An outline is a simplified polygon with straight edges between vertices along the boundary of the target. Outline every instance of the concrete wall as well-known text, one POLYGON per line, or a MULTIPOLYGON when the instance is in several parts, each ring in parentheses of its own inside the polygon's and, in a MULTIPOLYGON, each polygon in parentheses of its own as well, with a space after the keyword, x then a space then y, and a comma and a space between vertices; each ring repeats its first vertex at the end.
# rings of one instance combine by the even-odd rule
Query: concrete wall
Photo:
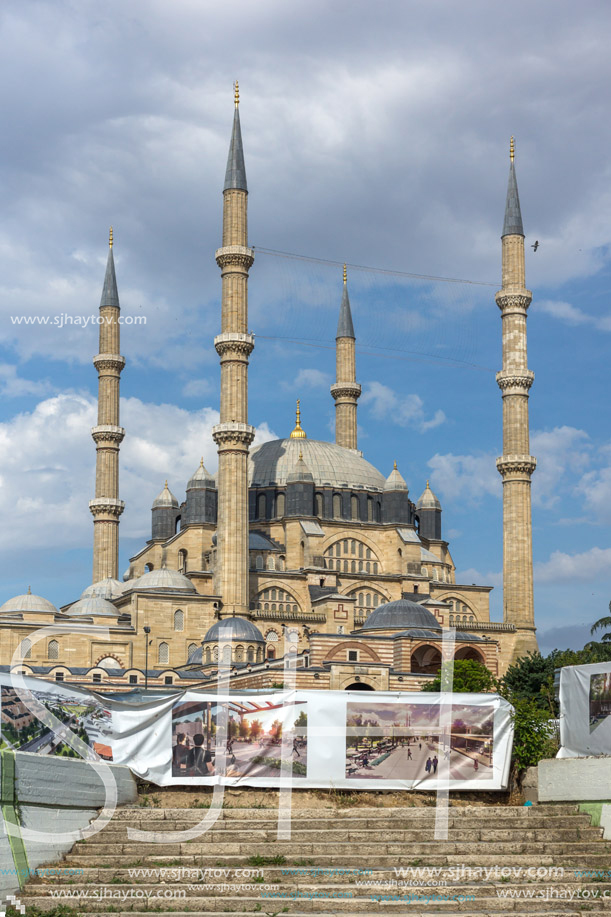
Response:
MULTIPOLYGON (((58 863, 72 847, 74 842, 58 840, 57 834, 87 827, 105 804, 104 786, 96 771, 84 761, 20 752, 15 755, 15 796, 22 827, 42 832, 40 840, 24 840, 30 871, 43 864, 58 863)), ((14 864, 8 837, 5 832, 4 817, 0 810, 0 897, 17 892, 19 887, 18 876, 9 874, 14 864)), ((127 767, 111 765, 110 769, 117 784, 117 806, 137 802, 136 781, 127 767)))
POLYGON ((578 758, 546 759, 538 763, 538 793, 540 802, 559 802, 572 801, 579 802, 608 800, 611 795, 611 757, 582 757, 578 758))

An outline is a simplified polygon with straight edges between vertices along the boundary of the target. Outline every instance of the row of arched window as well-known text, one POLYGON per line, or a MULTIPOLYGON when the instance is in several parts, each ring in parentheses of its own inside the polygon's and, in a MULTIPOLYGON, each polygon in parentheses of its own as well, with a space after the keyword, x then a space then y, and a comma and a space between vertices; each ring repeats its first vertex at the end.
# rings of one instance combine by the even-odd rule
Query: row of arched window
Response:
POLYGON ((283 589, 275 587, 271 587, 264 590, 258 595, 255 603, 258 610, 286 611, 299 612, 299 606, 295 601, 294 597, 283 589))
POLYGON ((474 615, 461 615, 455 615, 449 614, 449 622, 450 626, 454 625, 470 623, 474 623, 475 619, 474 615))
MULTIPOLYGON (((265 493, 261 493, 257 496, 256 509, 256 518, 260 520, 271 518, 280 518, 285 515, 285 494, 279 493, 275 498, 275 508, 273 501, 268 514, 268 495, 270 500, 274 501, 274 497, 265 493)), ((382 510, 381 499, 368 496, 367 500, 366 521, 373 522, 381 522, 382 510)), ((343 496, 339 493, 334 493, 332 497, 332 517, 336 519, 343 519, 343 496)), ((350 500, 350 519, 358 521, 365 521, 361 515, 361 505, 358 497, 353 494, 350 500)), ((315 514, 321 518, 325 517, 324 506, 324 495, 318 491, 315 495, 315 514)))
POLYGON ((266 556, 259 554, 257 555, 251 554, 250 559, 250 569, 257 570, 262 570, 266 569, 271 571, 275 570, 282 571, 284 570, 284 556, 275 557, 272 553, 266 556))
MULTIPOLYGON (((227 664, 234 662, 239 662, 258 663, 263 661, 263 651, 262 647, 246 646, 239 644, 233 647, 233 655, 231 646, 225 645, 222 651, 222 660, 227 664)), ((205 664, 218 663, 219 659, 219 648, 217 644, 212 647, 208 645, 204 651, 204 660, 205 664)))

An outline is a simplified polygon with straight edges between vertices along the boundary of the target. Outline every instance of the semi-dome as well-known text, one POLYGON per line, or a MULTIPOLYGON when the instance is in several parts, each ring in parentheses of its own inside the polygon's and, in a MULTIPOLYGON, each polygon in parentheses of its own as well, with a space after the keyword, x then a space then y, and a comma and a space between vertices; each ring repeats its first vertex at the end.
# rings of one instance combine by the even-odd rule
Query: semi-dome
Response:
POLYGON ((145 573, 136 580, 129 584, 132 589, 142 590, 195 593, 197 590, 191 581, 184 575, 178 571, 164 567, 145 573))
POLYGON ((178 508, 178 501, 171 492, 168 487, 168 483, 166 479, 164 488, 152 503, 153 508, 169 507, 178 508))
POLYGON ((362 457, 358 452, 330 443, 302 438, 291 438, 267 442, 251 450, 249 458, 249 486, 285 485, 299 460, 300 453, 317 486, 329 486, 341 488, 352 487, 383 492, 386 482, 384 475, 362 457))
POLYGON ((107 600, 111 600, 117 598, 123 594, 124 584, 111 577, 108 577, 87 587, 81 595, 81 599, 93 596, 97 596, 107 600))
POLYGON ((435 631, 438 635, 441 631, 441 627, 434 615, 420 604, 405 599, 401 599, 381 605, 369 615, 361 631, 378 629, 403 631, 413 629, 423 629, 435 631))
POLYGON ((246 618, 238 617, 228 617, 215 622, 208 630, 204 638, 204 643, 218 643, 222 639, 220 635, 221 629, 229 628, 231 632, 231 642, 242 641, 265 644, 264 637, 256 626, 246 618))
POLYGON ((29 589, 26 594, 16 596, 6 601, 0 608, 0 614, 6 613, 33 612, 59 613, 58 608, 49 601, 40 596, 32 594, 29 589))
POLYGON ((416 507, 418 510, 423 509, 432 509, 441 510, 441 504, 439 500, 430 488, 428 479, 425 490, 417 502, 416 507))
POLYGON ((202 457, 198 468, 189 481, 187 485, 187 490, 193 490, 203 488, 217 487, 214 477, 206 470, 202 457))
POLYGON ((118 617, 119 612, 111 602, 99 596, 89 596, 80 599, 69 607, 64 613, 69 616, 80 617, 118 617))

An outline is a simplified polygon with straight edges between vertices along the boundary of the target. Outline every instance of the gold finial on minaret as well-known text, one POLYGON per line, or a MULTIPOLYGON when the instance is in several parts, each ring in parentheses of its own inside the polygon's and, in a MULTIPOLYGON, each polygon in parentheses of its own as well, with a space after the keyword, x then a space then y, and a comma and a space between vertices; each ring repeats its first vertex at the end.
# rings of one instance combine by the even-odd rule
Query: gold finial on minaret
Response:
POLYGON ((168 489, 168 482, 166 478, 165 482, 165 486, 164 484, 165 489, 168 489))
POLYGON ((32 587, 28 586, 27 594, 30 595, 31 595, 31 588, 32 587))
POLYGON ((429 481, 427 478, 426 485, 426 489, 430 489, 429 481))
POLYGON ((347 282, 347 267, 345 263, 344 262, 343 269, 343 281, 345 285, 347 282))
POLYGON ((306 434, 301 425, 301 420, 300 401, 298 398, 297 402, 296 413, 296 425, 289 438, 306 438, 306 434))
POLYGON ((234 95, 235 107, 238 108, 239 104, 239 84, 237 79, 234 84, 234 95))
POLYGON ((300 448, 299 455, 299 461, 303 461, 303 454, 301 449, 300 448))
POLYGON ((396 459, 393 464, 393 470, 397 470, 397 464, 396 459))
POLYGON ((514 138, 515 137, 511 136, 510 143, 510 160, 513 164, 514 160, 515 150, 514 142, 514 138))
POLYGON ((202 456, 200 460, 200 467, 202 467, 202 469, 204 465, 203 456, 202 456))
POLYGON ((109 248, 113 248, 113 227, 111 226, 109 230, 109 248))

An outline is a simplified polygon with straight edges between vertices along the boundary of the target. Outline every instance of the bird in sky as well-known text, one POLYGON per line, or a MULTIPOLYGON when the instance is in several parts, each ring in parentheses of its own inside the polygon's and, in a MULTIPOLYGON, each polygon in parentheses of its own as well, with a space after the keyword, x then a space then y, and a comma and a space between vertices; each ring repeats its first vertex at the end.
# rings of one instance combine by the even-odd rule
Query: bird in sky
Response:
POLYGON ((532 249, 533 247, 534 252, 536 252, 539 246, 539 242, 537 239, 534 244, 531 245, 532 249))

